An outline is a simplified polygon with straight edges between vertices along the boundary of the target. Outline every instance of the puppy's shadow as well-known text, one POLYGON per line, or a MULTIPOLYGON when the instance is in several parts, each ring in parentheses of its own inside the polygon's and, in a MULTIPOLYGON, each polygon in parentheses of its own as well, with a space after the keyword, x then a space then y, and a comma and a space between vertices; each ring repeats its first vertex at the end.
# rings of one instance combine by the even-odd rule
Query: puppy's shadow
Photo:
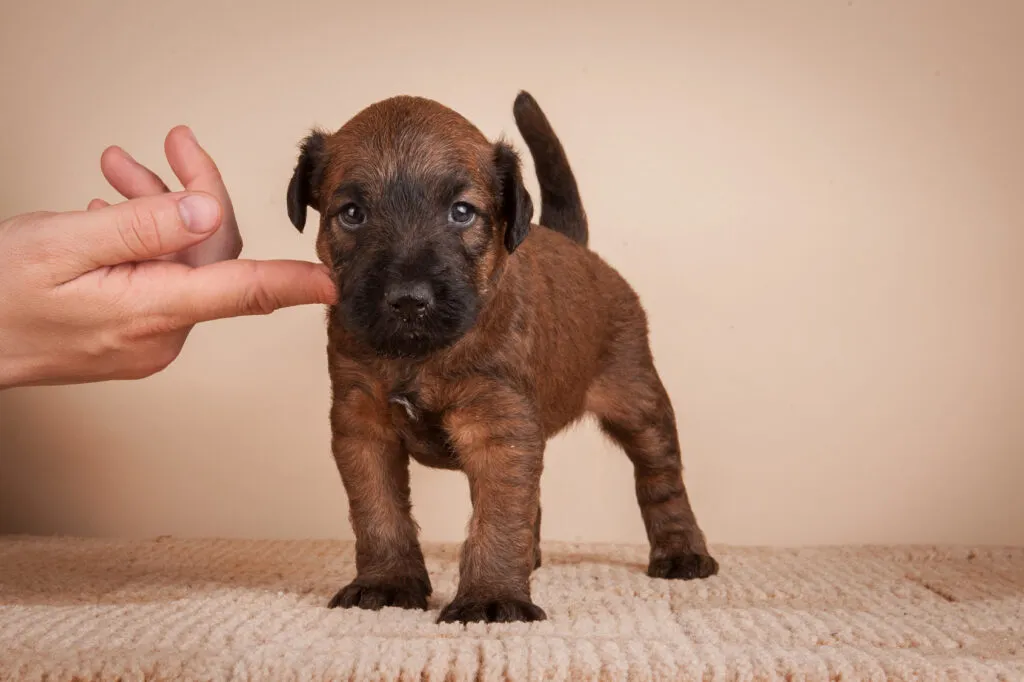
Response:
MULTIPOLYGON (((584 550, 568 543, 552 542, 542 542, 542 568, 559 568, 586 565, 621 567, 631 571, 645 572, 647 568, 647 560, 639 556, 629 557, 618 556, 617 547, 608 547, 604 552, 600 546, 592 550, 584 550)), ((424 543, 422 548, 429 567, 437 568, 444 567, 456 573, 459 559, 459 546, 433 543, 424 543)), ((646 548, 641 547, 637 552, 646 553, 646 548)))
POLYGON ((554 568, 567 566, 592 565, 624 568, 631 572, 636 571, 643 573, 647 567, 645 563, 599 553, 590 552, 568 551, 562 552, 550 551, 542 554, 542 567, 554 568))
MULTIPOLYGON (((234 589, 291 595, 325 605, 333 594, 356 575, 352 543, 336 541, 224 541, 169 539, 142 541, 97 541, 74 539, 11 539, 0 542, 0 607, 14 605, 118 605, 163 602, 214 595, 234 589)), ((544 547, 542 570, 558 571, 577 566, 608 566, 642 574, 647 564, 609 553, 580 551, 573 547, 544 547)), ((435 601, 454 589, 458 574, 458 547, 426 544, 423 549, 436 591, 435 601)))
POLYGON ((354 574, 354 562, 346 543, 324 542, 304 543, 291 549, 288 542, 258 543, 217 543, 174 540, 127 543, 95 543, 71 540, 16 541, 0 548, 0 607, 14 605, 133 604, 170 601, 237 589, 315 596, 317 600, 332 593, 354 574))

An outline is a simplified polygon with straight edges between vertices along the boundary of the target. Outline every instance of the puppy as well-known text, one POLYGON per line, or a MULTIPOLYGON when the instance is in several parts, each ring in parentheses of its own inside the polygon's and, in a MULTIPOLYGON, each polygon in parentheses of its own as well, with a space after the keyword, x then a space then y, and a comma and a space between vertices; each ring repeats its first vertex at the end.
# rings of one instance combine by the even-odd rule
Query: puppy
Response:
POLYGON ((589 412, 633 462, 637 497, 650 545, 648 576, 675 579, 705 578, 718 572, 686 494, 673 407, 652 361, 645 311, 628 283, 588 247, 588 222, 565 151, 535 99, 522 91, 513 105, 514 118, 534 159, 541 192, 540 225, 531 224, 534 204, 524 185, 518 155, 505 141, 492 142, 461 115, 429 99, 401 96, 372 104, 331 135, 315 129, 304 141, 287 192, 288 215, 301 232, 310 206, 320 214, 317 255, 332 270, 340 296, 328 315, 328 352, 332 394, 332 450, 347 494, 356 542, 357 577, 331 600, 329 606, 377 609, 386 606, 425 609, 432 590, 410 508, 409 457, 427 466, 465 472, 474 508, 460 559, 458 593, 440 612, 438 622, 499 622, 544 620, 546 612, 531 601, 530 576, 541 561, 539 485, 546 441, 589 412))

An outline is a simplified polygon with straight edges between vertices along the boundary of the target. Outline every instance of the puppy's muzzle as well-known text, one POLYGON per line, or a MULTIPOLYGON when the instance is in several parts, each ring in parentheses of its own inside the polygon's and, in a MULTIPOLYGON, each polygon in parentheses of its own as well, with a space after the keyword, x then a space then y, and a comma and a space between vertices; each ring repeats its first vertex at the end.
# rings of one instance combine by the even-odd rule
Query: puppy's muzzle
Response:
POLYGON ((398 282, 389 286, 385 294, 385 302, 392 314, 407 323, 422 320, 429 314, 435 305, 435 297, 433 288, 428 281, 418 281, 398 282))

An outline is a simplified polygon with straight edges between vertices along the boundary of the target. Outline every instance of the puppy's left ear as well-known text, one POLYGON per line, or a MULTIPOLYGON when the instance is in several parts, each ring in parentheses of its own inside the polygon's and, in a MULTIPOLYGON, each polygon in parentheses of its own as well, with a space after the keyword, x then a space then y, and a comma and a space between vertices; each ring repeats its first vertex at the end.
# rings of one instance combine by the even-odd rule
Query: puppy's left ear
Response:
POLYGON ((299 232, 303 231, 306 221, 307 207, 317 208, 319 186, 323 178, 324 168, 326 160, 325 135, 319 131, 314 131, 301 142, 299 158, 287 190, 287 208, 289 219, 299 232))
POLYGON ((523 182, 519 157, 510 145, 503 141, 496 143, 494 151, 494 161, 497 173, 499 192, 500 216, 505 221, 504 244, 509 253, 513 253, 526 237, 529 231, 533 215, 533 205, 532 200, 523 182))

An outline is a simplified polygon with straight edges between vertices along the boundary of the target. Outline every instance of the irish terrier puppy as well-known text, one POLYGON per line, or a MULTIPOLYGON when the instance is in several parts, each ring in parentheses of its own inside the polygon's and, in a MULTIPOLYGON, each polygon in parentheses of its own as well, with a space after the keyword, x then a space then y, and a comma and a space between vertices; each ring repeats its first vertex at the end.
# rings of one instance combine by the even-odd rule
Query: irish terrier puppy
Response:
POLYGON ((458 594, 440 611, 439 622, 542 620, 546 612, 531 601, 530 576, 539 564, 539 485, 546 441, 589 412, 633 462, 637 498, 650 545, 649 576, 674 579, 706 578, 718 572, 687 497, 673 407, 652 361, 646 316, 635 292, 619 274, 588 247, 588 222, 565 151, 537 102, 525 91, 515 99, 513 114, 535 162, 541 190, 539 224, 532 224, 533 201, 524 187, 518 155, 506 141, 492 142, 461 115, 429 99, 401 96, 370 105, 333 134, 315 130, 305 140, 287 194, 289 218, 301 232, 310 206, 320 213, 317 254, 333 271, 340 296, 328 315, 329 370, 332 383, 332 450, 347 494, 356 541, 357 576, 330 601, 330 606, 376 609, 386 606, 425 609, 432 590, 410 509, 409 457, 427 466, 464 471, 469 481, 473 512, 461 558, 458 594))

